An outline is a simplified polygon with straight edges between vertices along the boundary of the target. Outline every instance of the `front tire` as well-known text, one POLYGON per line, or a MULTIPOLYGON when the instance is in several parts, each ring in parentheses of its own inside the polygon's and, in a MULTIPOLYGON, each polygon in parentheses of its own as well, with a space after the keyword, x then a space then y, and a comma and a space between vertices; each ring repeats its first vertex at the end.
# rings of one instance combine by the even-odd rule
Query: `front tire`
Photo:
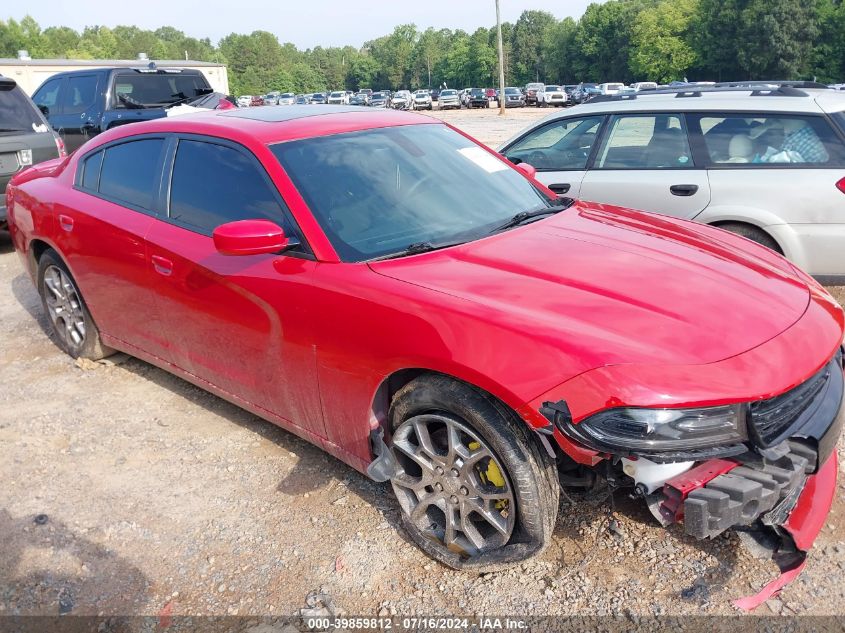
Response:
POLYGON ((554 463, 530 434, 524 422, 498 400, 467 384, 442 376, 428 375, 412 380, 396 394, 390 409, 392 432, 391 449, 401 468, 391 483, 400 505, 404 527, 414 542, 432 558, 455 569, 493 570, 516 564, 541 552, 548 544, 556 521, 559 491, 554 463))
POLYGON ((90 314, 73 277, 65 264, 54 250, 48 248, 39 259, 37 273, 37 285, 43 308, 48 317, 55 342, 64 351, 72 357, 99 360, 111 354, 115 351, 101 343, 98 330, 90 314))

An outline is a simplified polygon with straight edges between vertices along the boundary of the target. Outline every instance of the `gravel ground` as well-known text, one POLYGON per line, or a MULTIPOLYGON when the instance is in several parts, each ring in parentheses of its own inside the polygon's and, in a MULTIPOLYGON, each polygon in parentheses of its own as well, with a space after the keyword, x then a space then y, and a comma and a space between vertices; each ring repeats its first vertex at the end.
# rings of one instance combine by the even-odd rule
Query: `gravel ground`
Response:
MULTIPOLYGON (((485 574, 452 571, 429 560, 402 534, 390 488, 372 482, 307 443, 179 379, 135 359, 118 356, 113 362, 76 364, 50 343, 37 295, 5 236, 0 234, 0 320, 8 332, 0 352, 0 614, 117 614, 292 615, 304 606, 307 593, 319 589, 331 595, 337 609, 351 615, 488 614, 546 615, 579 614, 730 614, 730 599, 754 592, 777 574, 771 561, 753 558, 733 535, 702 543, 685 537, 679 528, 660 529, 641 505, 618 494, 615 500, 564 499, 551 546, 542 556, 509 571, 485 574)), ((760 610, 764 613, 845 615, 845 536, 845 478, 840 476, 834 509, 800 579, 760 610)), ((545 111, 509 111, 505 118, 491 111, 433 113, 495 145, 545 111)), ((832 288, 840 302, 845 301, 845 288, 832 288)))

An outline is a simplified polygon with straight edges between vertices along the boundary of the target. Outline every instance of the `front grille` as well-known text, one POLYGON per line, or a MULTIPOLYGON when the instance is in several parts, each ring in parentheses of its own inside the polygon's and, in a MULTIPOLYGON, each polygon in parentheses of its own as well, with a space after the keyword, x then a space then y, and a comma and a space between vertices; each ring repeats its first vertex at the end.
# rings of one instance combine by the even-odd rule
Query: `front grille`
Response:
POLYGON ((827 364, 816 374, 803 383, 785 393, 770 399, 751 403, 750 408, 750 422, 762 445, 766 447, 781 441, 788 433, 804 412, 811 406, 830 380, 832 368, 839 367, 839 358, 840 352, 834 360, 827 364))

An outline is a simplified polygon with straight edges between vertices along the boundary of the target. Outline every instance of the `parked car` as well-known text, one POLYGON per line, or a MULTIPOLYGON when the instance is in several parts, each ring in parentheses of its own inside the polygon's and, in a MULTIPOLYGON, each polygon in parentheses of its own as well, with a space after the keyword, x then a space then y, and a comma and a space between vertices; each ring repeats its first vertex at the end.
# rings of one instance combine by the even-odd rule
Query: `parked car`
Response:
POLYGON ((592 83, 580 83, 572 94, 573 102, 576 104, 586 103, 592 97, 600 94, 600 90, 596 84, 592 83))
POLYGON ((676 95, 642 92, 622 97, 599 97, 581 107, 534 124, 503 145, 501 151, 512 160, 528 162, 537 168, 539 179, 563 195, 599 202, 626 205, 725 228, 782 253, 807 272, 830 281, 845 282, 845 95, 821 88, 718 88, 689 86, 677 89, 696 97, 677 100, 676 95))
POLYGON ((271 91, 263 96, 263 105, 279 105, 279 98, 281 93, 278 91, 271 91))
POLYGON ((525 87, 523 92, 525 100, 525 105, 539 105, 538 93, 542 91, 545 84, 538 82, 528 83, 525 87))
POLYGON ((599 94, 604 95, 613 95, 626 87, 623 83, 616 83, 610 82, 608 83, 603 83, 598 85, 599 94))
POLYGON ((655 82, 636 82, 629 86, 637 92, 648 90, 655 90, 658 88, 658 84, 655 82))
POLYGON ((569 84, 564 86, 563 85, 564 90, 567 95, 567 103, 570 105, 574 105, 574 96, 575 92, 578 88, 578 84, 569 84))
POLYGON ((487 105, 493 105, 491 104, 498 101, 498 93, 496 89, 492 88, 487 88, 485 91, 489 104, 487 105))
POLYGON ((349 95, 344 91, 336 91, 329 93, 327 102, 331 105, 348 105, 349 101, 349 95))
POLYGON ((511 107, 523 107, 526 105, 524 96, 521 90, 516 87, 505 87, 504 103, 506 108, 511 107))
POLYGON ((558 516, 560 480, 593 488, 630 490, 658 513, 664 524, 678 522, 691 537, 711 538, 734 526, 755 527, 792 552, 810 549, 837 494, 837 445, 843 421, 843 311, 823 288, 769 249, 715 228, 606 205, 558 199, 531 176, 443 123, 410 113, 363 110, 357 114, 243 108, 110 129, 68 159, 56 159, 15 175, 8 189, 11 238, 42 300, 45 322, 57 344, 73 358, 100 359, 114 349, 137 356, 311 441, 374 480, 391 482, 405 531, 427 554, 449 566, 477 571, 520 563, 548 546, 558 516))
POLYGON ((250 107, 262 106, 264 105, 263 98, 263 97, 259 95, 256 95, 251 97, 251 102, 250 107))
POLYGON ((166 116, 166 109, 182 103, 188 104, 213 92, 204 75, 196 69, 182 69, 130 68, 93 68, 54 74, 42 83, 33 94, 33 100, 62 139, 68 152, 73 152, 89 139, 114 126, 166 116))
POLYGON ((242 95, 237 98, 237 105, 240 107, 250 107, 253 101, 253 97, 249 95, 242 95))
POLYGON ((469 102, 468 107, 475 108, 489 108, 489 102, 486 94, 486 90, 482 88, 472 88, 469 95, 469 102))
POLYGON ((431 95, 428 90, 422 89, 414 91, 412 105, 412 109, 424 109, 433 110, 433 105, 431 95))
POLYGON ((325 93, 313 93, 311 97, 311 104, 327 104, 327 97, 325 93))
POLYGON ((408 90, 399 90, 394 93, 391 99, 391 107, 395 109, 406 110, 412 109, 413 105, 413 97, 408 90))
POLYGON ((61 139, 52 129, 44 116, 13 79, 0 75, 0 230, 5 230, 7 226, 7 213, 5 192, 9 181, 13 175, 29 167, 51 159, 66 156, 65 148, 61 139))
POLYGON ((366 95, 368 99, 372 96, 374 92, 372 89, 368 88, 361 88, 358 92, 366 95))
POLYGON ((457 90, 453 89, 443 89, 440 94, 438 105, 439 109, 443 110, 452 109, 460 109, 461 107, 460 98, 457 90))
POLYGON ((311 103, 311 95, 305 94, 296 95, 295 104, 300 105, 306 105, 311 103))
POLYGON ((383 108, 390 107, 390 99, 386 91, 379 91, 372 94, 369 104, 370 106, 383 108))
POLYGON ((296 102, 296 93, 283 93, 279 95, 278 102, 277 100, 278 105, 294 105, 296 102))
POLYGON ((538 104, 542 107, 550 107, 548 106, 560 107, 565 106, 568 100, 568 96, 565 91, 563 86, 551 85, 546 85, 542 90, 537 93, 538 104))
POLYGON ((469 107, 470 103, 470 98, 471 88, 466 88, 462 90, 461 89, 460 93, 461 105, 464 107, 469 107))
POLYGON ((360 94, 356 94, 351 97, 349 101, 349 105, 358 106, 364 106, 368 105, 366 95, 360 94))

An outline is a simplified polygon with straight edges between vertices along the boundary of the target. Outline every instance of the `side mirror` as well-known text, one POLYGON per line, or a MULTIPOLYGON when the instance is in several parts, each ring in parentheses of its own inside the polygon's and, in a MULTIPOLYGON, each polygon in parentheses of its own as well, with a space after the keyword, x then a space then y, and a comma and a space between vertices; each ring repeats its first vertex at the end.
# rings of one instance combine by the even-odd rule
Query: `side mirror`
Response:
POLYGON ((298 240, 286 236, 282 228, 270 220, 260 219, 234 221, 220 225, 213 232, 212 236, 215 247, 221 254, 234 256, 276 253, 280 253, 298 245, 298 240))
POLYGON ((37 106, 44 116, 47 117, 49 116, 49 107, 45 105, 42 104, 37 106))
POLYGON ((514 166, 518 170, 522 172, 530 178, 535 179, 537 171, 535 167, 528 163, 524 162, 520 162, 514 166))

